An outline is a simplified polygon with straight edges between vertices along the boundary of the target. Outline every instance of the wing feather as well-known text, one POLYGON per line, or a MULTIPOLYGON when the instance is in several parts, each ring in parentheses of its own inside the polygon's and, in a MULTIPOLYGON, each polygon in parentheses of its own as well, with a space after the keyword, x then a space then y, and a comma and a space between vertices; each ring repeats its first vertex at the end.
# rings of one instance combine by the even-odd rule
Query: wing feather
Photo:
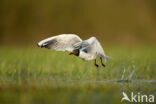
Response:
POLYGON ((70 52, 74 50, 75 49, 74 44, 75 44, 82 41, 80 37, 74 34, 62 34, 60 35, 48 38, 39 42, 38 45, 38 46, 46 48, 53 50, 60 51, 70 51, 70 52))
POLYGON ((84 53, 85 51, 86 53, 94 55, 95 54, 99 55, 100 57, 104 57, 105 55, 104 51, 100 43, 95 37, 92 37, 87 40, 85 41, 87 41, 89 45, 84 49, 84 53))

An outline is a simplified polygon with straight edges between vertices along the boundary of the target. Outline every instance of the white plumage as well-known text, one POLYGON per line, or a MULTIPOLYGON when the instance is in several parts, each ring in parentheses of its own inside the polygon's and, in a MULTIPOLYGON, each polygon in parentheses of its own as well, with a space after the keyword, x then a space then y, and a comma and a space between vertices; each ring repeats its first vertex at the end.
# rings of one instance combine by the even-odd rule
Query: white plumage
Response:
POLYGON ((38 43, 38 46, 47 48, 52 50, 61 51, 68 51, 72 52, 74 48, 73 45, 78 42, 81 42, 82 41, 77 35, 73 34, 61 34, 63 35, 54 36, 43 40, 38 43))
POLYGON ((93 60, 100 57, 104 58, 105 56, 105 54, 101 45, 98 40, 94 37, 89 38, 88 40, 82 41, 82 44, 80 45, 83 45, 83 42, 87 42, 84 44, 88 43, 88 44, 83 46, 81 51, 81 49, 80 48, 80 53, 79 57, 85 60, 89 60, 87 61, 92 60, 93 60))
POLYGON ((74 34, 62 34, 60 35, 51 37, 41 41, 37 44, 39 45, 37 46, 47 48, 52 50, 61 51, 67 51, 72 52, 69 54, 73 54, 80 57, 82 59, 87 61, 91 60, 95 60, 95 64, 98 68, 98 65, 96 63, 96 59, 99 58, 101 59, 101 63, 104 67, 105 66, 102 62, 102 58, 107 59, 108 59, 110 58, 106 56, 102 47, 99 41, 94 37, 92 37, 86 40, 82 41, 82 39, 78 36, 74 34))

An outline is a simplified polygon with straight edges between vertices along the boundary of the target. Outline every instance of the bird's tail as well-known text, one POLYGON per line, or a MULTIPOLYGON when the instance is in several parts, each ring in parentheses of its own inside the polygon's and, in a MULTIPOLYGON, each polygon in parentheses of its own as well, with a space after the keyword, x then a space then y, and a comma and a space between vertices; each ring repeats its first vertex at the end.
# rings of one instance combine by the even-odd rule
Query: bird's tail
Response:
POLYGON ((104 61, 106 62, 108 60, 112 60, 114 59, 108 56, 104 56, 104 61))
POLYGON ((104 59, 108 59, 111 60, 114 59, 108 56, 104 56, 104 59))

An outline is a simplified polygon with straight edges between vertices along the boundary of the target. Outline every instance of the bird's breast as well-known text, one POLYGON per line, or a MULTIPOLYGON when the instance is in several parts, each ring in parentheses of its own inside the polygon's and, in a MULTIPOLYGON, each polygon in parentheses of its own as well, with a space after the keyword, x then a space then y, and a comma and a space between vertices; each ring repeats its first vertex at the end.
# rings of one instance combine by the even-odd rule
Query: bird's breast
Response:
POLYGON ((79 55, 80 58, 87 61, 93 60, 97 58, 97 56, 93 54, 89 54, 82 51, 81 51, 79 55))

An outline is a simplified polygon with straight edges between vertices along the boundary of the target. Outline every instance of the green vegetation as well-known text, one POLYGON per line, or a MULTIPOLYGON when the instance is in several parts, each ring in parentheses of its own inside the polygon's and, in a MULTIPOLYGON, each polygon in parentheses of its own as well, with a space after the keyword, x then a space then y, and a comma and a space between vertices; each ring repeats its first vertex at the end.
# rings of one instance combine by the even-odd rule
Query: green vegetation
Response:
POLYGON ((71 104, 75 103, 79 104, 83 103, 86 104, 99 104, 120 103, 122 95, 122 91, 129 93, 133 90, 135 93, 140 92, 144 94, 151 94, 155 93, 156 89, 156 83, 144 82, 144 80, 156 80, 156 72, 155 70, 156 66, 155 62, 156 62, 156 47, 141 47, 133 49, 113 47, 107 48, 106 46, 106 52, 110 56, 114 58, 114 60, 108 60, 106 64, 106 68, 101 67, 97 68, 93 66, 93 61, 89 62, 82 61, 82 60, 74 56, 68 57, 68 52, 60 52, 50 51, 45 49, 35 48, 11 48, 1 47, 0 50, 0 103, 5 104, 9 103, 12 104, 18 103, 25 104, 41 104, 45 103, 54 104, 71 104), (108 80, 113 80, 120 79, 122 74, 124 64, 126 67, 126 76, 128 76, 132 70, 132 65, 136 66, 133 78, 131 83, 109 82, 108 80), (140 80, 136 84, 135 80, 140 80), (108 82, 99 82, 101 81, 108 81, 108 82))

